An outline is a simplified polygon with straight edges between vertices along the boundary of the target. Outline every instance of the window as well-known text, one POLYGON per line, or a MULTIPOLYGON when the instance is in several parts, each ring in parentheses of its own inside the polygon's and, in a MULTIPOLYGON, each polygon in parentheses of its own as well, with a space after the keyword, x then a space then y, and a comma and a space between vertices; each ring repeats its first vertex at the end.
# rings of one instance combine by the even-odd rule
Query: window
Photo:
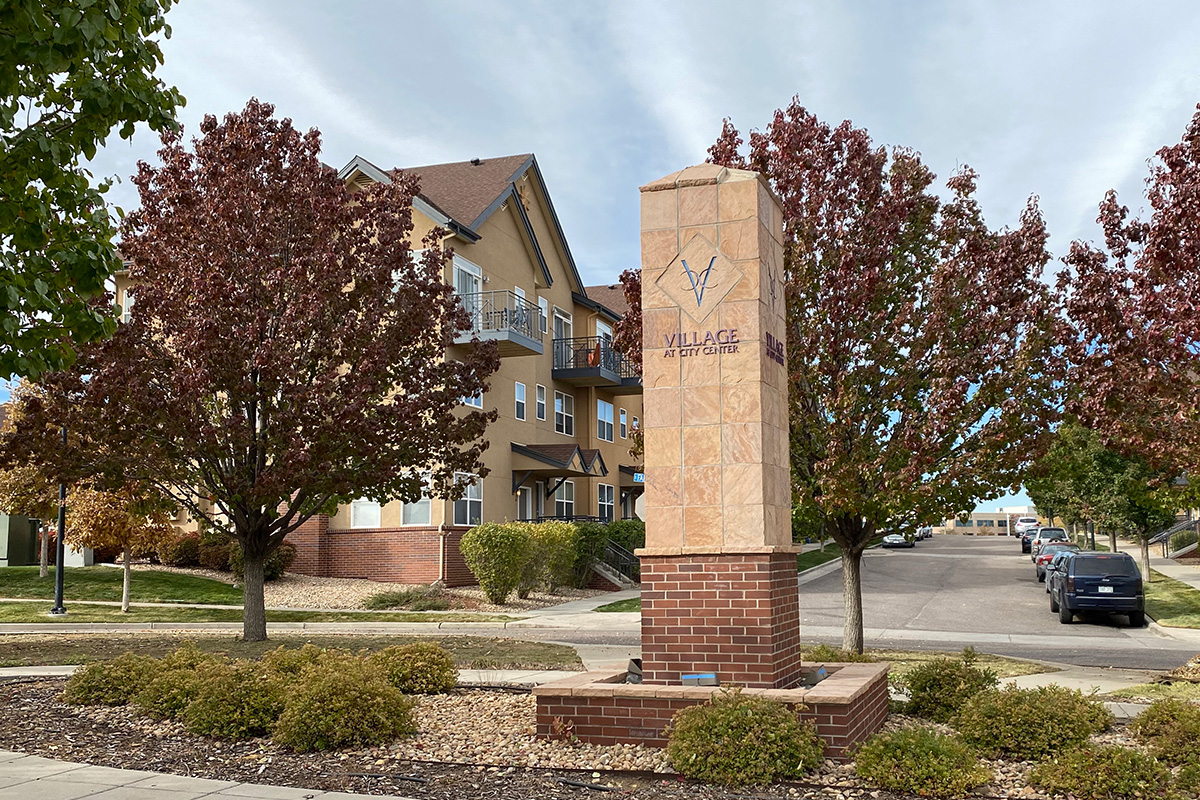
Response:
POLYGON ((631 519, 634 517, 633 506, 633 497, 632 492, 625 491, 621 495, 622 519, 631 519))
POLYGON ((627 411, 623 408, 619 410, 619 432, 620 438, 625 439, 627 438, 627 411))
POLYGON ((546 298, 539 298, 538 301, 540 324, 540 329, 543 334, 547 332, 548 328, 548 303, 546 298))
POLYGON ((1007 528, 1008 526, 1008 521, 1006 520, 998 520, 997 523, 996 523, 998 527, 1002 527, 1007 528))
POLYGON ((632 416, 632 425, 631 432, 636 434, 639 430, 639 420, 637 416, 632 416))
POLYGON ((980 527, 994 527, 994 522, 991 520, 978 520, 976 524, 980 527))
POLYGON ((601 522, 613 522, 615 505, 614 500, 614 485, 599 484, 598 503, 598 515, 601 522))
POLYGON ((568 339, 572 338, 573 324, 571 314, 555 307, 554 312, 554 339, 568 339))
POLYGON ((461 398, 461 402, 465 405, 471 406, 477 408, 483 408, 483 393, 481 392, 474 396, 461 398))
POLYGON ((612 326, 598 319, 596 320, 596 334, 598 339, 603 343, 603 347, 607 349, 611 344, 613 336, 612 326))
POLYGON ((613 404, 603 400, 597 399, 597 435, 599 439, 610 442, 613 442, 613 404))
POLYGON ((481 295, 482 287, 482 272, 480 267, 455 254, 453 258, 453 278, 455 291, 462 301, 472 321, 473 330, 480 330, 482 321, 481 295))
POLYGON ((555 431, 569 436, 574 436, 573 420, 574 416, 574 396, 555 391, 555 431))
POLYGON ((130 322, 132 309, 134 303, 134 299, 131 295, 128 286, 123 293, 123 298, 121 316, 121 322, 126 323, 130 322))
POLYGON ((546 388, 541 385, 536 385, 536 418, 539 420, 546 420, 546 388))
POLYGON ((351 502, 351 528, 379 528, 381 524, 381 508, 380 503, 364 498, 351 502))
POLYGON ((517 517, 518 521, 528 521, 533 519, 533 505, 532 490, 528 487, 519 487, 516 495, 517 517))
POLYGON ((534 492, 534 517, 537 518, 544 516, 545 512, 546 486, 544 481, 536 481, 534 492))
POLYGON ((431 482, 430 472, 422 473, 424 488, 421 499, 415 502, 402 502, 401 524, 405 526, 427 526, 431 524, 431 500, 430 496, 431 482))
POLYGON ((973 520, 955 520, 955 527, 973 527, 973 520))
POLYGON ((520 382, 515 382, 515 418, 522 421, 526 420, 526 385, 520 382))
POLYGON ((477 476, 464 473, 455 473, 456 484, 465 485, 465 490, 462 498, 454 501, 454 524, 462 526, 472 526, 480 524, 482 516, 482 486, 481 481, 477 476))
POLYGON ((561 483, 555 491, 554 495, 555 499, 555 515, 558 517, 574 517, 574 482, 569 480, 561 483))

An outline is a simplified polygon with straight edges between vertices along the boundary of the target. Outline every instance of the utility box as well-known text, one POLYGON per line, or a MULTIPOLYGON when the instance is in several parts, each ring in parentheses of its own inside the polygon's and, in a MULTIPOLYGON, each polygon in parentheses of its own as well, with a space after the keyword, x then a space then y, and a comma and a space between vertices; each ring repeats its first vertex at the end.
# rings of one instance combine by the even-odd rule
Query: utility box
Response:
POLYGON ((38 564, 37 535, 31 520, 25 516, 0 514, 0 566, 29 566, 38 564))

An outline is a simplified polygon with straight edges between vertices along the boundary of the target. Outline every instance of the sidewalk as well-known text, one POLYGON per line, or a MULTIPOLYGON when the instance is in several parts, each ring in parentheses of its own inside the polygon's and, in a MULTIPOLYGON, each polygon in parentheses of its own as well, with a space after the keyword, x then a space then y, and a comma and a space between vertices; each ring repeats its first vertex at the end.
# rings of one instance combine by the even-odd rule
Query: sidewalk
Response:
POLYGON ((59 761, 0 750, 0 796, 34 800, 140 800, 168 798, 172 800, 196 800, 203 797, 213 800, 348 800, 355 798, 387 798, 396 796, 355 794, 214 780, 145 771, 128 770, 59 761))

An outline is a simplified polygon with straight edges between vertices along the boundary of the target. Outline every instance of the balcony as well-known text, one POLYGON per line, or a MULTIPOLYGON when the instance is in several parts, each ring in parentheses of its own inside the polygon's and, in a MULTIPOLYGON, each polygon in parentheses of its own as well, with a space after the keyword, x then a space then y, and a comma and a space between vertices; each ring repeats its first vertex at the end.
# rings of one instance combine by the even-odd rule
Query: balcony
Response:
POLYGON ((496 342, 500 357, 532 355, 541 355, 543 351, 543 336, 540 323, 538 307, 510 291, 498 290, 458 295, 471 320, 471 328, 461 333, 455 340, 455 344, 468 344, 476 335, 480 341, 496 342))
POLYGON ((578 386, 601 386, 616 395, 641 393, 641 377, 635 365, 612 347, 608 339, 597 337, 553 339, 553 360, 552 379, 578 386))

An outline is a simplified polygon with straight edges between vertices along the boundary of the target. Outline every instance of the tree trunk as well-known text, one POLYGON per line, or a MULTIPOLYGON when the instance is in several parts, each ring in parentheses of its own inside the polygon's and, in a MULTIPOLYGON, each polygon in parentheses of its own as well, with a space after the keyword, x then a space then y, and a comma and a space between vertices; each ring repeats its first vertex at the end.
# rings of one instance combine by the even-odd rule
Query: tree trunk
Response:
POLYGON ((844 604, 844 619, 843 649, 855 653, 862 653, 864 648, 864 638, 862 608, 861 565, 861 550, 843 548, 841 552, 844 604))
POLYGON ((1150 559, 1149 532, 1143 532, 1139 537, 1140 544, 1143 578, 1145 582, 1152 582, 1152 574, 1150 564, 1150 559))
POLYGON ((244 619, 243 640, 247 642, 267 641, 264 590, 264 575, 265 555, 247 552, 243 549, 243 593, 244 619))
POLYGON ((48 577, 49 549, 49 527, 43 524, 39 524, 40 544, 40 554, 39 577, 44 578, 48 577))
POLYGON ((823 553, 825 552, 826 538, 822 536, 819 540, 820 548, 820 552, 823 553))
POLYGON ((122 603, 121 608, 122 613, 129 613, 130 607, 131 558, 129 546, 125 546, 122 551, 123 569, 122 603))
POLYGON ((1110 543, 1110 551, 1115 553, 1117 550, 1117 533, 1115 528, 1113 528, 1108 531, 1110 543))

